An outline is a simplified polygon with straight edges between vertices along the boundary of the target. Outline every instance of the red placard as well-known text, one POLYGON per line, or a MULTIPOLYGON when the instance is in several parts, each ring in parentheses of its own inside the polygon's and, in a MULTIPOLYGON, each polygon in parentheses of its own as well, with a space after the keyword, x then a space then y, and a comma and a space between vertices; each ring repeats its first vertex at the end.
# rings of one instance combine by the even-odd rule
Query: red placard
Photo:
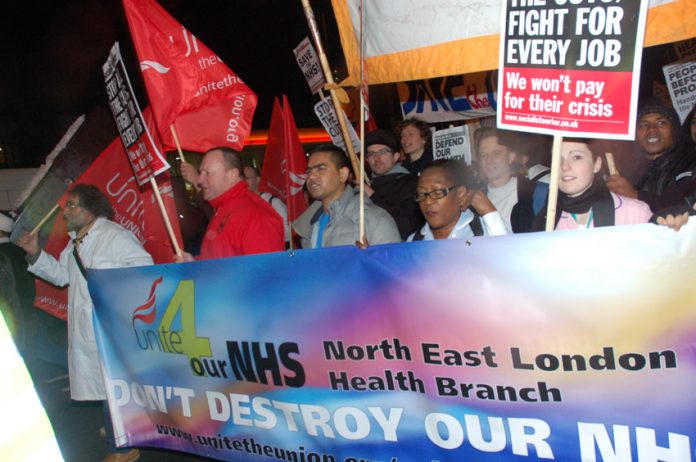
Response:
POLYGON ((648 1, 621 2, 610 0, 506 0, 501 42, 497 120, 499 127, 538 133, 617 139, 634 139, 642 46, 648 1))

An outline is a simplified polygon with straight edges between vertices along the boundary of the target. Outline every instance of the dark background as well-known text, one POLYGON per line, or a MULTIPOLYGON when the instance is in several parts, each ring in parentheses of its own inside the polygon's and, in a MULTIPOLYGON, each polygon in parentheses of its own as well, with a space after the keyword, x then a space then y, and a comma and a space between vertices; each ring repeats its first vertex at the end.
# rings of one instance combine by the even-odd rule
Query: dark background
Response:
MULTIPOLYGON (((141 107, 148 103, 120 0, 70 0, 34 1, 4 0, 0 20, 3 44, 0 48, 0 145, 5 155, 0 157, 0 167, 37 167, 75 119, 98 105, 108 107, 101 68, 113 43, 118 40, 133 85, 141 107)), ((293 50, 309 33, 301 2, 296 0, 159 0, 165 9, 214 52, 255 91, 259 100, 253 123, 253 129, 267 129, 270 120, 273 98, 284 94, 288 96, 298 127, 320 127, 313 111, 315 101, 295 60, 293 50)), ((336 67, 336 77, 345 74, 340 44, 330 1, 314 1, 313 6, 331 64, 336 67)))
MULTIPOLYGON (((0 52, 0 168, 38 167, 74 120, 97 106, 108 108, 101 68, 113 43, 119 41, 130 78, 142 107, 148 103, 120 0, 3 0, 0 18, 2 44, 0 52)), ((161 5, 200 40, 221 57, 257 94, 259 101, 253 122, 253 129, 267 129, 270 119, 273 99, 283 94, 288 96, 298 127, 321 127, 312 109, 317 97, 312 95, 294 58, 293 49, 309 32, 300 0, 159 0, 161 5)), ((330 0, 313 0, 312 4, 336 81, 345 76, 345 67, 330 0)), ((653 80, 664 81, 661 66, 675 59, 672 44, 644 49, 640 95, 645 96, 653 92, 653 80)), ((371 110, 379 126, 388 128, 401 117, 394 85, 370 86, 371 110)))

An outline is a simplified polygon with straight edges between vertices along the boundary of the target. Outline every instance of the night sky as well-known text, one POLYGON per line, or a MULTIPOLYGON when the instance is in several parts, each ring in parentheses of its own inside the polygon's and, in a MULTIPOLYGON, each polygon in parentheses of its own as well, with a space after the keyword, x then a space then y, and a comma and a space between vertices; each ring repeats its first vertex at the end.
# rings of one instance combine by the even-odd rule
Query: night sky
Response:
MULTIPOLYGON (((74 119, 98 105, 107 106, 101 67, 114 41, 119 40, 129 74, 141 106, 145 106, 147 101, 120 0, 53 0, 49 2, 4 0, 0 22, 4 42, 0 48, 0 143, 16 155, 15 167, 37 167, 62 136, 74 119)), ((299 128, 320 126, 313 112, 314 99, 295 61, 292 51, 309 32, 300 0, 161 0, 160 4, 199 39, 222 58, 258 95, 259 101, 253 123, 255 130, 268 128, 274 96, 287 94, 299 128)), ((340 49, 329 1, 312 2, 330 50, 329 62, 336 67, 340 64, 340 49)))
MULTIPOLYGON (((75 119, 97 106, 108 108, 101 68, 113 43, 118 39, 132 84, 142 107, 148 103, 120 0, 3 0, 0 21, 3 42, 0 51, 0 146, 15 157, 4 166, 21 167, 38 167, 75 119)), ((159 0, 162 6, 213 51, 256 92, 259 100, 253 123, 253 129, 267 129, 274 97, 284 94, 288 96, 298 127, 320 127, 312 109, 315 101, 295 61, 292 51, 309 32, 300 0, 159 0)), ((338 35, 329 0, 311 0, 333 71, 344 68, 338 35)), ((671 60, 665 56, 672 46, 645 49, 641 86, 641 94, 652 93, 652 80, 662 80, 661 65, 671 60)), ((374 116, 384 126, 396 116, 390 102, 380 111, 372 100, 374 116)))

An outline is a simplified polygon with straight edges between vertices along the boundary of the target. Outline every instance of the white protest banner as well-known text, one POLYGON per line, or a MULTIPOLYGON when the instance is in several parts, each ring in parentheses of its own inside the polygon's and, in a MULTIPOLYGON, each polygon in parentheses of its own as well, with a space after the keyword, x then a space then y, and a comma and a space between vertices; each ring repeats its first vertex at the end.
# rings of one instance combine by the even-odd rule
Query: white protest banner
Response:
POLYGON ((432 136, 433 150, 433 156, 435 160, 442 159, 464 159, 467 165, 471 165, 472 162, 471 147, 469 139, 469 130, 467 125, 445 129, 434 132, 432 136))
POLYGON ((626 2, 599 2, 523 0, 506 0, 500 46, 498 127, 540 133, 615 139, 634 139, 635 119, 645 23, 648 4, 647 0, 626 2))
POLYGON ((397 85, 402 113, 404 118, 416 118, 431 123, 444 122, 477 118, 494 115, 496 108, 496 88, 497 72, 481 72, 464 76, 460 75, 404 82, 397 85))
POLYGON ((121 56, 118 42, 116 42, 110 52, 108 59, 102 68, 110 107, 137 181, 140 186, 147 183, 149 179, 169 169, 170 167, 160 150, 145 122, 141 111, 134 94, 121 56))
POLYGON ((319 61, 317 54, 312 44, 306 36, 294 50, 295 58, 313 94, 316 93, 324 86, 325 80, 319 61))
MULTIPOLYGON (((338 119, 331 100, 327 99, 318 102, 314 107, 315 113, 330 136, 334 144, 345 150, 346 148, 341 131, 338 119)), ((346 115, 341 111, 349 131, 354 151, 359 153, 360 149, 360 141, 355 130, 346 115)))
POLYGON ((663 70, 674 109, 676 110, 682 123, 684 122, 688 114, 696 103, 696 61, 668 65, 663 67, 663 70))

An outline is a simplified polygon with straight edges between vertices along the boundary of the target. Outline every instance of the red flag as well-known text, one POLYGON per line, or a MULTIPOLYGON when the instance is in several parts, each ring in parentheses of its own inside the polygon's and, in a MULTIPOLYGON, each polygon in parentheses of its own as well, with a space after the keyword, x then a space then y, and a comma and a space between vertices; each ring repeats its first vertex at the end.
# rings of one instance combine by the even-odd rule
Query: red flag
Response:
MULTIPOLYGON (((75 184, 84 183, 94 184, 107 196, 115 211, 114 221, 129 229, 138 239, 152 256, 155 263, 168 263, 173 262, 174 249, 168 235, 153 191, 150 184, 139 187, 130 164, 122 141, 119 136, 111 143, 75 182, 75 184)), ((67 318, 67 290, 56 287, 37 279, 35 305, 53 315, 63 319, 67 318)), ((182 242, 169 172, 165 172, 158 177, 159 189, 178 242, 182 242)), ((46 246, 45 251, 57 258, 68 243, 67 227, 62 212, 56 219, 46 246)), ((152 125, 150 110, 146 109, 143 113, 148 125, 152 125)), ((68 190, 58 202, 63 206, 67 200, 68 190)))
POLYGON ((153 0, 123 0, 127 18, 161 139, 166 145, 176 146, 169 126, 174 125, 182 148, 202 152, 217 146, 226 146, 241 151, 250 131, 257 98, 247 85, 223 63, 221 59, 187 30, 153 0))
POLYGON ((276 97, 270 125, 262 172, 262 182, 260 189, 265 190, 283 199, 287 206, 288 214, 288 219, 291 223, 295 219, 308 207, 303 192, 303 187, 306 176, 306 157, 300 141, 294 118, 287 98, 283 95, 283 105, 282 109, 276 97))

